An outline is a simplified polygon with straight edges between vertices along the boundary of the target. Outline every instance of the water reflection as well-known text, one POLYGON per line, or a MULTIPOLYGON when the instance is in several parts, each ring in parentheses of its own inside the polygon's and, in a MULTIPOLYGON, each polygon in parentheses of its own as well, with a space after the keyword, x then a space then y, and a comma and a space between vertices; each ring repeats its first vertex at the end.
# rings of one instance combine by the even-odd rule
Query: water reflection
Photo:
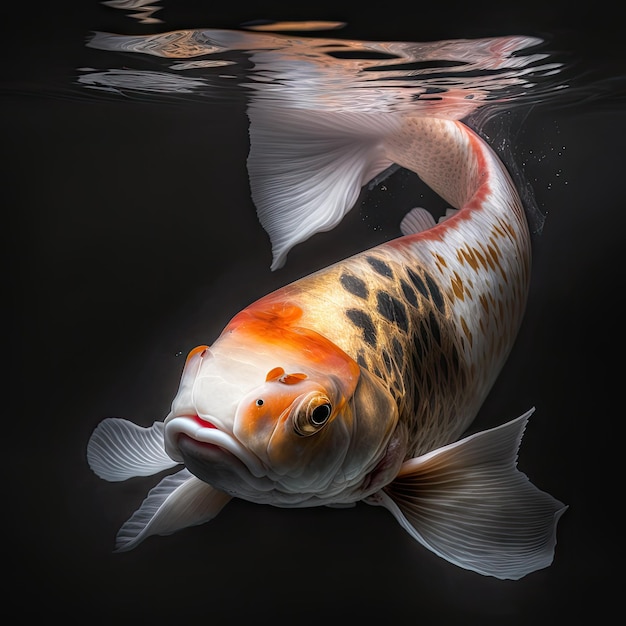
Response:
POLYGON ((136 19, 142 24, 158 24, 164 21, 153 16, 154 14, 163 8, 152 0, 104 0, 102 4, 116 9, 120 9, 128 11, 135 11, 135 13, 130 13, 129 16, 136 19))
MULTIPOLYGON (((110 53, 124 53, 124 67, 83 68, 77 82, 89 89, 142 98, 225 99, 245 101, 250 123, 250 152, 248 160, 251 192, 260 221, 272 239, 275 259, 273 267, 279 267, 288 249, 318 232, 333 228, 353 206, 347 201, 331 210, 323 208, 328 195, 306 194, 301 185, 291 185, 293 193, 279 195, 276 190, 290 187, 283 182, 291 160, 310 158, 312 136, 302 129, 310 129, 309 119, 315 115, 320 128, 324 127, 340 141, 349 131, 350 121, 335 114, 392 114, 468 120, 473 115, 473 126, 479 131, 493 114, 554 96, 566 87, 560 74, 561 64, 542 49, 543 40, 535 37, 516 36, 424 42, 370 41, 297 36, 259 30, 293 30, 295 23, 253 24, 254 31, 209 29, 179 30, 140 36, 96 32, 87 46, 110 53), (266 215, 283 210, 286 218, 270 226, 266 215), (293 205, 301 209, 298 230, 292 226, 293 205), (137 65, 128 67, 128 53, 134 53, 137 65), (297 236, 290 235, 287 230, 297 230, 297 236), (150 60, 149 69, 140 66, 150 60)), ((510 154, 507 163, 520 184, 530 216, 533 231, 541 231, 544 219, 510 154)), ((340 23, 298 23, 299 29, 339 28, 340 23)), ((499 147, 503 157, 507 161, 505 142, 499 147)), ((379 183, 392 169, 379 176, 373 184, 379 183)), ((107 54, 108 64, 118 57, 107 54)), ((349 196, 355 200, 356 188, 349 196)))
POLYGON ((163 60, 159 72, 133 68, 83 69, 77 81, 86 87, 124 93, 184 93, 202 97, 216 97, 228 79, 237 78, 237 86, 252 90, 258 98, 267 98, 293 107, 351 111, 398 111, 458 119, 463 118, 484 103, 518 103, 531 99, 535 102, 565 86, 555 78, 561 65, 539 49, 543 41, 535 37, 519 36, 428 42, 387 42, 287 36, 282 34, 233 30, 203 29, 173 31, 151 35, 133 36, 97 32, 86 45, 100 50, 148 55, 163 60), (228 74, 221 70, 231 65, 228 74))

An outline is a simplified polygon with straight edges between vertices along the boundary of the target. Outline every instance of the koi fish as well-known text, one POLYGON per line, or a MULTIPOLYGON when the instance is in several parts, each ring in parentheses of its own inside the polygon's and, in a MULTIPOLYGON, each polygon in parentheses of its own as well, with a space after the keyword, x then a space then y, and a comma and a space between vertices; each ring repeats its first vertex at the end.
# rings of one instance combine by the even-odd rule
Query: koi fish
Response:
POLYGON ((161 480, 117 533, 116 551, 128 551, 151 535, 164 535, 212 520, 233 497, 278 507, 353 506, 359 502, 385 507, 417 542, 458 567, 502 579, 518 579, 553 562, 557 523, 567 506, 538 488, 517 467, 517 453, 532 410, 497 427, 465 436, 513 346, 525 309, 530 277, 531 241, 523 204, 505 167, 485 141, 461 121, 388 114, 276 111, 252 108, 249 173, 260 220, 271 237, 274 270, 282 265, 290 248, 320 230, 331 229, 352 206, 364 184, 393 165, 412 170, 452 207, 438 221, 422 207, 411 210, 401 222, 401 236, 301 278, 255 301, 235 315, 212 344, 193 348, 186 359, 178 389, 166 418, 146 428, 117 417, 101 420, 87 444, 87 460, 94 473, 107 481, 119 481, 179 468, 161 480))

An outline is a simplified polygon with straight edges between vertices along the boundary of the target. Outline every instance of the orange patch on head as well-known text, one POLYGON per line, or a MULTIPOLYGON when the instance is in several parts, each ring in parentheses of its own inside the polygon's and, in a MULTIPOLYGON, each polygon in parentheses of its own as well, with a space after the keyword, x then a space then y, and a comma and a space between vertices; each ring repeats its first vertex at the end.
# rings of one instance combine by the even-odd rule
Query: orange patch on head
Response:
MULTIPOLYGON (((360 375, 360 368, 352 358, 332 342, 313 330, 297 325, 303 315, 302 309, 296 305, 281 299, 280 292, 265 297, 249 306, 234 317, 221 334, 236 333, 245 340, 264 345, 270 350, 275 346, 277 355, 286 351, 295 357, 295 361, 302 363, 303 368, 314 370, 325 376, 333 376, 342 382, 342 391, 346 397, 351 397, 360 375)), ((304 379, 306 375, 298 372, 278 373, 278 367, 267 374, 283 378, 282 382, 292 384, 304 379)))
POLYGON ((277 381, 289 385, 297 384, 299 382, 306 379, 307 375, 303 373, 299 373, 287 374, 282 367, 276 367, 269 371, 266 377, 266 382, 270 382, 277 381))

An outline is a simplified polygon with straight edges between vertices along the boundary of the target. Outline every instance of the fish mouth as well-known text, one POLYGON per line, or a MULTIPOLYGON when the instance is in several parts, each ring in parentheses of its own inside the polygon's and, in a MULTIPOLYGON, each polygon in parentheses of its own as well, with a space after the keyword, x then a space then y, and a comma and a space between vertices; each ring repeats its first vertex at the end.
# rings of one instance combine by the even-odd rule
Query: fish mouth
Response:
POLYGON ((194 469, 201 473, 211 475, 223 468, 227 467, 239 474, 249 473, 256 478, 261 478, 267 475, 267 471, 259 459, 239 442, 236 438, 220 429, 209 421, 195 415, 193 416, 177 416, 169 418, 166 423, 164 436, 166 448, 172 458, 178 457, 190 470, 200 478, 204 480, 194 469))

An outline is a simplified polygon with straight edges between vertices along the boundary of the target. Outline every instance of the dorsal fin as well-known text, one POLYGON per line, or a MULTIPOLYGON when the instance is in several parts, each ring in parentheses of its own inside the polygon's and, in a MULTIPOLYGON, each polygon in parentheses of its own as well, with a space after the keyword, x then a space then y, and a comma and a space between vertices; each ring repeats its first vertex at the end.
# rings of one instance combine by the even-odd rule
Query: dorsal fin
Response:
POLYGON ((436 225, 436 221, 430 212, 425 209, 420 207, 417 207, 410 210, 401 221, 400 228, 403 235, 410 235, 425 231, 436 225))

